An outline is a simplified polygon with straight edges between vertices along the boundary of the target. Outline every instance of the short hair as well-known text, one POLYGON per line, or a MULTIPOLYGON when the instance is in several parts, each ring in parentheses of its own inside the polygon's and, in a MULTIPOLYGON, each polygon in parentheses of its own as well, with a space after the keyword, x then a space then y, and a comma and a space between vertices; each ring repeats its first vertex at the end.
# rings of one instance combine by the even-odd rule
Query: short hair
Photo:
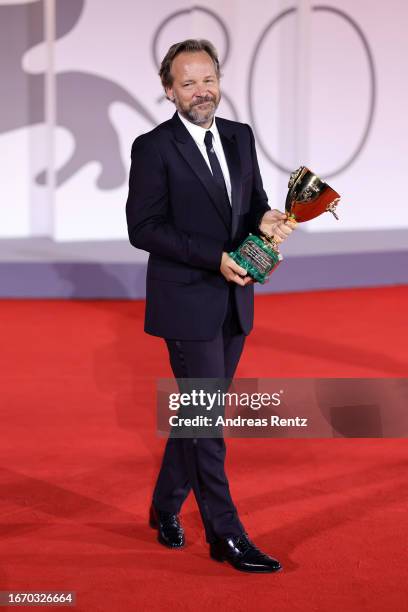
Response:
POLYGON ((164 89, 171 87, 173 83, 173 77, 171 74, 171 69, 172 63, 176 56, 184 52, 199 52, 203 51, 207 53, 213 61, 215 68, 217 77, 220 78, 220 65, 217 51, 213 44, 209 41, 204 39, 188 39, 181 42, 173 44, 169 49, 161 63, 159 74, 164 89))

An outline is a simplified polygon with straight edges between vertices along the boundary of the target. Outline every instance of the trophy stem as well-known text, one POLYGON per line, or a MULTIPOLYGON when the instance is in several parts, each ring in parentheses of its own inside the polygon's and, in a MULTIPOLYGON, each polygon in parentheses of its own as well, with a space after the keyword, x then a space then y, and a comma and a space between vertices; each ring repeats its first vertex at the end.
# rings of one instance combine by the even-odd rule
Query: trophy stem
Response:
POLYGON ((273 236, 270 236, 261 231, 259 231, 261 238, 265 244, 266 244, 274 250, 278 252, 279 252, 279 248, 278 244, 274 238, 273 236))

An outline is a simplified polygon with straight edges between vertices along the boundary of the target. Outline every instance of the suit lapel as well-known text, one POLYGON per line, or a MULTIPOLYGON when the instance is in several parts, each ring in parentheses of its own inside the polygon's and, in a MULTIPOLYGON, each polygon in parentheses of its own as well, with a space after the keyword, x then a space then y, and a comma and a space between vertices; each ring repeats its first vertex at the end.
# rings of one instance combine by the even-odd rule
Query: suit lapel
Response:
POLYGON ((176 112, 172 120, 172 124, 176 139, 176 146, 183 157, 195 173, 207 191, 221 218, 229 232, 232 226, 228 217, 228 211, 225 210, 225 204, 222 202, 219 189, 213 178, 210 170, 199 149, 188 131, 182 123, 176 112))
POLYGON ((229 134, 222 120, 216 119, 217 125, 229 170, 231 183, 232 215, 231 237, 234 238, 238 225, 238 219, 241 207, 242 193, 242 178, 241 165, 237 143, 235 134, 229 134))

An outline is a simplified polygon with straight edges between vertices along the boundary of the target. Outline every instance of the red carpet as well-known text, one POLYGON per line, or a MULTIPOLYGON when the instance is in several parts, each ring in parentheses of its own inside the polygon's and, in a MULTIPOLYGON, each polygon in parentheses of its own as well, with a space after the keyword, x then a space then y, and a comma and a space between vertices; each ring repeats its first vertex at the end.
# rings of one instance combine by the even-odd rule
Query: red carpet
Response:
MULTIPOLYGON (((189 545, 182 551, 169 551, 155 543, 155 533, 146 526, 146 513, 164 442, 155 436, 155 377, 171 375, 162 341, 142 333, 143 304, 138 302, 84 301, 4 301, 0 303, 1 352, 0 357, 1 397, 0 472, 0 591, 76 590, 78 611, 206 610, 216 606, 230 610, 329 611, 363 611, 406 610, 408 602, 406 544, 408 537, 408 448, 405 440, 228 440, 228 471, 233 495, 248 533, 259 546, 281 560, 285 570, 277 575, 246 575, 209 559, 195 500, 191 495, 181 513, 189 545)), ((388 288, 265 296, 257 297, 256 330, 249 338, 238 376, 407 377, 407 351, 408 287, 388 288)))

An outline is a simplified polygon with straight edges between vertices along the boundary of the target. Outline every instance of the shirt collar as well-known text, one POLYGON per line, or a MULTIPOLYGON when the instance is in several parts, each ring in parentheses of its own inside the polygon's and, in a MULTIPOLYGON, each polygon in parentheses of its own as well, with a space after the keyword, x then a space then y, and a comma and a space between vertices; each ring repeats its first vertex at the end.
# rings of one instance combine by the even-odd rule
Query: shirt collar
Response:
POLYGON ((210 128, 204 128, 191 122, 186 119, 178 112, 178 116, 189 132, 192 137, 199 146, 204 146, 204 140, 206 131, 211 131, 215 140, 219 138, 218 130, 216 125, 215 116, 210 128))

